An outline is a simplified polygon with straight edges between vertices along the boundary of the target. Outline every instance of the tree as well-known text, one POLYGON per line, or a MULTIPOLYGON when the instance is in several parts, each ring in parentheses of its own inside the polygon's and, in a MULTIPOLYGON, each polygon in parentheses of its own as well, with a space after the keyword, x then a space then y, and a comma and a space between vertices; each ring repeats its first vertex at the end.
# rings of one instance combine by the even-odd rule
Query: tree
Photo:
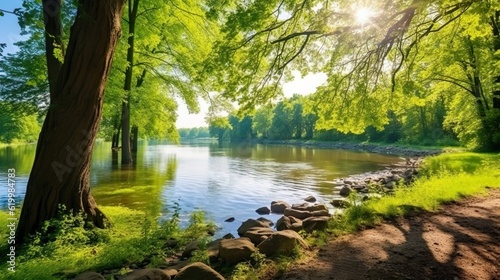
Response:
MULTIPOLYGON (((44 221, 55 217, 58 213, 58 206, 62 204, 70 211, 75 212, 82 211, 93 224, 104 228, 106 219, 104 214, 99 210, 90 192, 90 171, 91 153, 97 133, 99 121, 102 113, 102 102, 104 89, 114 50, 121 32, 120 23, 124 0, 106 0, 96 1, 80 0, 68 44, 65 49, 64 63, 55 62, 54 52, 50 52, 51 46, 47 46, 47 54, 50 91, 50 105, 39 138, 36 154, 28 184, 16 235, 18 242, 22 242, 27 234, 34 233, 44 221)), ((61 2, 56 0, 43 0, 46 36, 58 39, 59 33, 61 2)), ((54 43, 53 39, 48 38, 46 44, 54 43)))
MULTIPOLYGON (((325 72, 328 76, 328 82, 314 94, 315 106, 318 113, 317 128, 322 129, 336 129, 342 132, 362 133, 368 125, 380 130, 390 121, 389 112, 398 110, 398 104, 405 104, 413 95, 405 91, 402 85, 414 77, 408 74, 414 68, 415 56, 423 51, 431 55, 427 61, 431 65, 435 64, 443 53, 435 50, 451 50, 449 46, 440 49, 428 42, 440 38, 481 38, 489 50, 490 63, 497 64, 500 45, 499 17, 500 5, 497 1, 371 1, 368 7, 373 11, 373 15, 362 22, 356 19, 356 10, 364 7, 351 1, 328 1, 322 0, 298 1, 286 0, 265 1, 255 0, 242 3, 227 0, 224 5, 213 0, 210 4, 212 17, 226 17, 224 40, 218 42, 214 59, 207 63, 207 69, 227 70, 215 77, 215 83, 223 85, 225 97, 234 98, 240 96, 239 101, 248 104, 276 96, 263 88, 278 87, 282 81, 291 78, 290 69, 300 70, 303 75, 309 72, 325 72), (447 32, 453 33, 453 37, 447 37, 447 32)), ((483 115, 468 111, 472 116, 469 120, 470 127, 477 127, 474 123, 480 123, 481 131, 488 135, 490 146, 496 146, 500 100, 500 74, 493 70, 489 75, 480 69, 481 64, 468 59, 468 72, 472 73, 474 67, 480 76, 469 75, 475 90, 458 86, 459 91, 472 91, 472 97, 466 102, 478 102, 482 95, 476 90, 488 88, 490 97, 482 106, 490 106, 483 115)), ((456 82, 455 76, 447 82, 456 82)))
POLYGON ((293 119, 293 106, 287 99, 282 101, 278 102, 273 112, 274 116, 273 117, 271 126, 270 131, 270 138, 275 139, 291 139, 293 135, 294 130, 292 125, 293 119))
POLYGON ((176 140, 178 136, 175 129, 176 107, 174 95, 181 97, 192 111, 198 111, 197 97, 204 82, 200 80, 195 80, 196 73, 202 60, 210 50, 211 43, 210 37, 218 33, 216 26, 205 18, 200 1, 196 0, 183 1, 175 0, 165 3, 148 0, 130 0, 123 21, 123 26, 128 29, 128 33, 118 50, 124 59, 116 65, 116 70, 113 74, 125 76, 118 79, 123 82, 122 90, 115 88, 109 90, 120 96, 121 109, 121 116, 114 111, 112 122, 115 127, 118 122, 121 124, 122 164, 132 164, 130 141, 130 131, 132 126, 136 132, 140 128, 145 132, 145 136, 155 136, 176 140))
POLYGON ((253 131, 258 135, 264 139, 270 138, 269 137, 269 131, 271 127, 273 116, 273 111, 271 106, 263 106, 258 109, 257 109, 253 118, 252 127, 253 131))
POLYGON ((225 132, 231 129, 231 125, 230 125, 227 117, 213 117, 209 119, 209 132, 210 136, 214 137, 218 137, 217 138, 220 144, 224 139, 225 132))

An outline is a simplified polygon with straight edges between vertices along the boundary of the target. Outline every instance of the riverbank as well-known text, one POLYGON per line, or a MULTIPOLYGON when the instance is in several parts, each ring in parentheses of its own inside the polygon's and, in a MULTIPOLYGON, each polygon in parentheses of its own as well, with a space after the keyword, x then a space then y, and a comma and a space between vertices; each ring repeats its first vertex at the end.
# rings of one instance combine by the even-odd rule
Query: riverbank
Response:
POLYGON ((285 145, 315 148, 336 149, 340 149, 357 151, 361 151, 384 154, 401 156, 402 157, 422 157, 434 155, 437 155, 443 152, 443 148, 425 147, 407 147, 395 145, 375 144, 371 143, 337 142, 310 140, 273 140, 265 139, 263 140, 259 140, 254 143, 269 145, 285 145))
POLYGON ((486 195, 476 196, 453 203, 443 205, 438 212, 402 217, 356 233, 329 240, 325 246, 314 250, 303 259, 285 272, 279 279, 299 280, 308 279, 370 279, 500 279, 500 267, 498 263, 500 256, 500 189, 492 189, 486 195))

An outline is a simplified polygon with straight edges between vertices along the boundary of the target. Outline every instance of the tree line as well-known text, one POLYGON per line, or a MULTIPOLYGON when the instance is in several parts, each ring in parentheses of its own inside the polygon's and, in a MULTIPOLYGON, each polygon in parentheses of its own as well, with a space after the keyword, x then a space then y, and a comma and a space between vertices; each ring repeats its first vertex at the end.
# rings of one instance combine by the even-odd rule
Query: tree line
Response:
POLYGON ((251 113, 238 116, 236 112, 225 117, 217 117, 212 119, 209 126, 210 135, 219 139, 219 141, 244 142, 259 139, 281 140, 298 139, 308 140, 313 139, 329 141, 366 141, 390 143, 398 143, 420 145, 459 145, 458 137, 452 128, 445 126, 444 120, 447 113, 443 99, 436 103, 429 104, 398 112, 389 112, 387 123, 381 127, 368 126, 360 133, 348 133, 333 129, 325 129, 317 128, 316 124, 319 118, 313 102, 313 96, 296 95, 289 98, 285 98, 277 103, 260 107, 251 113))

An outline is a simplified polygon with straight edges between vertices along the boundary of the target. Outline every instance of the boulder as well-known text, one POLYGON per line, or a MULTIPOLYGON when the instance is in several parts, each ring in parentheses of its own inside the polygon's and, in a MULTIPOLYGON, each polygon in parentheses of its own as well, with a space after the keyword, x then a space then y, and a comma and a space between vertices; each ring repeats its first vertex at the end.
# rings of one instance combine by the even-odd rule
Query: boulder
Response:
POLYGON ((280 255, 290 255, 294 250, 296 246, 306 248, 310 247, 307 244, 298 233, 292 230, 283 230, 275 233, 258 245, 259 252, 263 253, 267 256, 280 255))
POLYGON ((295 217, 291 216, 282 216, 277 222, 277 223, 276 227, 278 231, 290 229, 291 230, 298 231, 302 229, 302 221, 299 219, 295 217))
POLYGON ((196 250, 199 249, 200 245, 200 241, 199 240, 195 240, 195 241, 190 242, 186 247, 182 253, 181 259, 182 257, 183 259, 191 257, 192 253, 196 250))
POLYGON ((121 278, 123 280, 169 280, 171 279, 169 275, 163 270, 155 268, 151 268, 153 269, 139 269, 135 270, 121 278))
POLYGON ((297 210, 313 212, 314 211, 324 211, 322 210, 328 211, 328 207, 324 204, 318 204, 310 205, 307 203, 304 203, 300 204, 294 204, 292 205, 292 209, 296 209, 297 210))
POLYGON ((274 222, 270 220, 263 217, 259 217, 258 219, 257 217, 257 220, 265 223, 270 227, 272 227, 274 224, 274 222))
POLYGON ((290 208, 286 208, 284 214, 286 216, 290 216, 295 217, 299 219, 304 219, 312 216, 311 212, 299 210, 290 208))
POLYGON ((249 238, 243 237, 241 238, 229 239, 225 239, 221 240, 219 248, 219 256, 223 259, 230 264, 235 264, 244 261, 250 260, 252 255, 256 250, 256 248, 249 238))
POLYGON ((267 223, 253 219, 248 219, 247 221, 243 222, 241 226, 237 229, 238 235, 243 236, 246 231, 251 228, 256 227, 260 227, 267 228, 269 227, 267 223))
POLYGON ((256 245, 260 244, 262 241, 266 239, 275 232, 273 229, 269 228, 255 227, 257 228, 251 228, 245 232, 244 237, 246 237, 250 239, 250 241, 256 245))
POLYGON ((222 238, 225 239, 230 239, 235 237, 230 233, 225 234, 222 238))
POLYGON ((344 186, 341 190, 340 188, 339 194, 344 197, 348 196, 351 192, 351 189, 348 187, 344 186))
POLYGON ((195 262, 185 267, 179 271, 175 278, 177 280, 224 280, 224 277, 207 265, 203 263, 199 262, 195 262))
POLYGON ((105 278, 100 274, 96 272, 90 271, 86 271, 88 272, 85 272, 76 276, 74 279, 75 280, 105 280, 105 278))
POLYGON ((351 206, 351 202, 349 200, 342 198, 335 198, 330 201, 330 202, 334 207, 341 208, 346 208, 351 206))
POLYGON ((231 217, 227 219, 223 222, 231 222, 235 221, 235 218, 233 217, 231 217))
POLYGON ((256 208, 256 212, 260 215, 263 215, 270 214, 271 210, 267 207, 261 207, 257 209, 256 208))
POLYGON ((221 238, 210 242, 207 244, 206 248, 210 261, 215 261, 218 259, 219 253, 220 241, 223 239, 221 238))
POLYGON ((318 217, 310 217, 303 220, 302 223, 303 227, 306 232, 311 232, 315 230, 322 230, 328 227, 328 223, 330 219, 330 217, 325 216, 322 216, 318 217))
POLYGON ((309 196, 305 198, 304 201, 313 203, 316 202, 316 198, 313 196, 309 196))
POLYGON ((287 203, 283 201, 272 201, 271 204, 271 212, 279 214, 283 214, 286 208, 290 208, 290 205, 287 203))

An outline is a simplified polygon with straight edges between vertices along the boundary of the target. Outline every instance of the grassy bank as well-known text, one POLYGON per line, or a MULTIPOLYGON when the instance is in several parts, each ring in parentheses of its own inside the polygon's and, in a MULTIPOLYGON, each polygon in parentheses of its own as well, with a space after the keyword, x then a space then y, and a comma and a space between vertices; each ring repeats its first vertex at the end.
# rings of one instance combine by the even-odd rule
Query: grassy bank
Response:
POLYGON ((366 203, 351 207, 345 211, 344 215, 339 216, 332 220, 330 230, 335 234, 343 234, 355 231, 367 226, 371 226, 384 220, 398 216, 407 215, 419 211, 436 211, 442 203, 455 201, 468 196, 486 194, 489 188, 500 188, 500 154, 452 153, 427 158, 421 168, 421 175, 410 187, 402 186, 397 188, 393 195, 383 197, 375 200, 371 200, 366 203))
MULTIPOLYGON (((35 236, 29 245, 16 249, 16 264, 15 273, 8 272, 6 262, 1 262, 0 267, 0 279, 70 279, 81 272, 88 271, 119 270, 122 275, 129 271, 127 267, 157 267, 165 263, 165 259, 177 253, 179 249, 191 241, 206 236, 208 231, 213 231, 213 225, 205 221, 203 213, 199 212, 192 213, 190 225, 182 231, 179 226, 178 214, 174 213, 171 219, 159 224, 155 215, 151 215, 146 211, 133 210, 125 207, 111 206, 100 207, 112 223, 112 227, 108 229, 88 228, 82 216, 64 216, 60 219, 47 224, 39 235, 35 236), (170 240, 171 247, 164 246, 170 240)), ((0 212, 0 223, 2 238, 7 235, 6 229, 7 213, 0 212)), ((6 254, 6 242, 2 242, 0 249, 2 255, 6 254)))

